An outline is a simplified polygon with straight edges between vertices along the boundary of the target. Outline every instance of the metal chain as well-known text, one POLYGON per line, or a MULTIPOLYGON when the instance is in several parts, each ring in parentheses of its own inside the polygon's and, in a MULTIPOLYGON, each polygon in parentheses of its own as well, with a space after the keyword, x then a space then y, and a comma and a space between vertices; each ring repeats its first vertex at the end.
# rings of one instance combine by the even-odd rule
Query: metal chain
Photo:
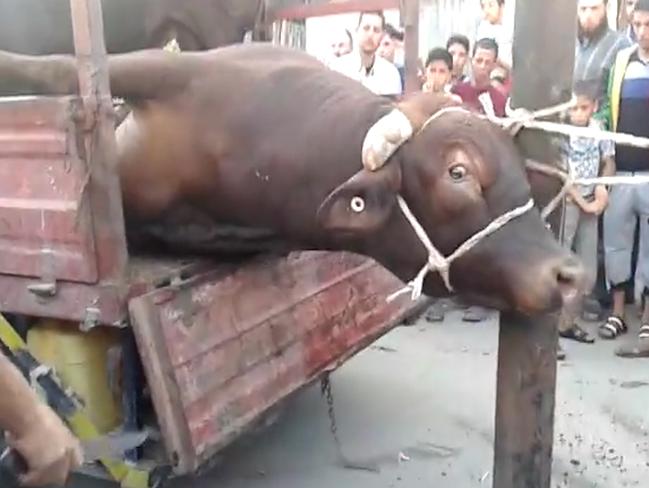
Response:
POLYGON ((330 373, 327 372, 322 378, 321 383, 321 393, 325 398, 327 406, 327 411, 330 424, 330 430, 333 436, 339 458, 344 458, 344 457, 340 440, 338 436, 338 429, 335 415, 334 402, 330 377, 330 373))
POLYGON ((321 393, 326 400, 328 417, 330 422, 330 431, 334 439, 338 460, 343 467, 347 469, 377 472, 381 471, 375 463, 366 463, 352 462, 345 456, 340 439, 338 435, 338 428, 335 415, 334 400, 330 376, 330 372, 326 372, 321 379, 321 393))

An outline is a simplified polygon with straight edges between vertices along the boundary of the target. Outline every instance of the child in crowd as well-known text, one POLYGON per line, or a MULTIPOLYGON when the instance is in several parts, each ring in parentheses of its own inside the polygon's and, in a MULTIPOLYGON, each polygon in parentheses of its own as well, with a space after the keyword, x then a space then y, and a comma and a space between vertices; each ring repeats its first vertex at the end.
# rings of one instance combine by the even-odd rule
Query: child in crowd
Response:
MULTIPOLYGON (((597 271, 598 218, 604 211, 608 202, 608 191, 604 185, 574 186, 566 198, 563 228, 563 243, 577 253, 586 267, 588 281, 584 291, 585 295, 572 306, 565 309, 560 321, 559 332, 561 337, 584 343, 591 343, 595 340, 575 322, 581 311, 584 297, 589 295, 595 283, 597 271)), ((599 141, 584 137, 571 136, 566 140, 563 150, 565 165, 573 178, 594 178, 600 176, 610 176, 615 173, 614 146, 611 141, 599 141)), ((597 122, 592 119, 598 107, 597 96, 597 86, 593 83, 582 81, 575 84, 574 88, 575 106, 569 111, 569 120, 572 125, 586 127, 598 127, 597 122)))
POLYGON ((433 48, 429 53, 426 62, 424 73, 425 81, 423 87, 423 92, 445 94, 452 97, 461 103, 460 97, 450 93, 453 65, 453 59, 450 53, 444 48, 433 48))

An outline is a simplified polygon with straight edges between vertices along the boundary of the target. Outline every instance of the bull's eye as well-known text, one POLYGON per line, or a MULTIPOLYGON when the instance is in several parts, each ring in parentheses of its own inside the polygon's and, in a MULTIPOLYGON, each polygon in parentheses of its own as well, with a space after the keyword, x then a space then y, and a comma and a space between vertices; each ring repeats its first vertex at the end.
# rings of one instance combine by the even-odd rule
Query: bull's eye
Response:
POLYGON ((465 166, 461 164, 457 164, 450 167, 448 171, 451 178, 455 181, 460 181, 464 179, 467 175, 467 170, 465 166))
POLYGON ((364 199, 358 196, 356 196, 351 199, 350 206, 351 210, 355 213, 360 213, 364 211, 365 209, 365 203, 364 199))

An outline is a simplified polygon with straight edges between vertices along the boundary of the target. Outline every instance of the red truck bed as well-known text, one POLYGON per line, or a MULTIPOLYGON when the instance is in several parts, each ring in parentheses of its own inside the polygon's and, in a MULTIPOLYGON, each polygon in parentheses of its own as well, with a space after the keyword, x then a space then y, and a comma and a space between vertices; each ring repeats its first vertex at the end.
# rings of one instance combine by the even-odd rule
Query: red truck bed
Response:
POLYGON ((133 326, 168 457, 178 474, 189 473, 242 432, 272 406, 336 366, 387 331, 414 308, 407 297, 388 305, 384 299, 402 283, 371 260, 347 253, 301 252, 282 257, 259 257, 238 266, 204 260, 131 257, 123 268, 121 261, 127 257, 122 221, 116 218, 111 199, 121 198, 98 170, 85 160, 84 131, 77 117, 79 103, 76 98, 35 98, 0 100, 0 311, 63 319, 76 323, 133 326))

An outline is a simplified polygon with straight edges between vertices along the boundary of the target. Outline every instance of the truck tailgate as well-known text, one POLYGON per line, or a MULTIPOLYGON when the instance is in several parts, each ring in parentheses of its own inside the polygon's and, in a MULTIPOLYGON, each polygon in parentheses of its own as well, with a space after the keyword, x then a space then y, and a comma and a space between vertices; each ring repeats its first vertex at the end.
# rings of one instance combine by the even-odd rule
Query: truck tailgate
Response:
POLYGON ((293 392, 316 379, 326 370, 334 368, 390 329, 415 306, 407 296, 387 305, 385 297, 403 284, 396 277, 371 260, 347 253, 303 252, 280 258, 266 258, 229 271, 212 271, 175 286, 166 287, 131 300, 130 309, 133 326, 170 459, 175 461, 177 474, 190 473, 252 424, 259 416, 293 392))

